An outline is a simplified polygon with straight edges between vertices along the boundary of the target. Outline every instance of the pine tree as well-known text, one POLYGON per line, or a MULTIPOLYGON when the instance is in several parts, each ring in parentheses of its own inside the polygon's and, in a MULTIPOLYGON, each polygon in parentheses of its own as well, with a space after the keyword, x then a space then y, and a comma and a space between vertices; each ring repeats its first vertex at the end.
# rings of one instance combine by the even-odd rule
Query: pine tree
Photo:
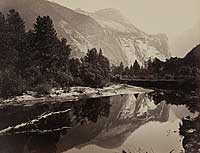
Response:
POLYGON ((31 43, 30 47, 33 53, 32 59, 34 67, 36 68, 33 72, 32 76, 36 76, 35 81, 36 85, 38 82, 52 84, 54 85, 58 83, 59 84, 63 86, 65 81, 69 83, 68 77, 70 77, 68 65, 69 63, 69 57, 71 50, 70 46, 67 43, 66 39, 62 39, 62 42, 58 39, 56 31, 54 27, 52 19, 48 16, 40 17, 40 15, 37 19, 32 33, 30 33, 31 37, 32 45, 31 43))
POLYGON ((9 11, 7 15, 8 31, 14 35, 15 34, 17 38, 17 35, 19 39, 22 35, 26 34, 25 33, 25 23, 21 17, 20 16, 18 12, 13 9, 9 10, 9 11))
POLYGON ((103 74, 104 79, 108 81, 110 78, 110 74, 111 76, 110 72, 111 73, 110 63, 108 59, 103 55, 103 53, 102 49, 100 49, 97 63, 99 64, 102 71, 102 76, 103 74))
POLYGON ((89 49, 87 53, 86 52, 86 56, 82 59, 81 74, 82 79, 86 86, 87 85, 93 87, 100 87, 104 86, 108 81, 109 83, 110 77, 110 65, 109 60, 105 57, 104 57, 101 49, 98 54, 97 50, 94 48, 90 50, 89 49))
POLYGON ((25 28, 24 23, 19 14, 19 13, 12 9, 13 10, 8 11, 7 18, 1 13, 0 14, 0 38, 1 36, 0 45, 0 61, 1 65, 0 70, 0 95, 5 98, 15 95, 20 94, 23 90, 23 82, 21 79, 21 77, 18 72, 19 58, 19 53, 21 52, 22 48, 22 40, 25 33, 25 28))
MULTIPOLYGON (((20 16, 18 12, 13 9, 10 9, 7 15, 6 21, 7 25, 6 29, 8 34, 8 40, 9 46, 13 48, 12 50, 13 54, 12 58, 14 63, 15 61, 16 71, 21 71, 19 64, 20 61, 19 61, 21 57, 23 48, 23 42, 25 35, 25 23, 21 17, 20 16)), ((18 72, 17 72, 18 74, 20 73, 18 72)))
POLYGON ((21 17, 20 16, 18 12, 13 9, 12 9, 8 12, 6 20, 7 24, 7 32, 9 36, 9 45, 16 49, 18 53, 20 53, 22 49, 23 45, 22 47, 22 42, 24 38, 25 34, 25 23, 21 17))
POLYGON ((57 46, 58 43, 57 34, 53 26, 53 22, 50 18, 49 16, 40 17, 40 15, 37 19, 35 25, 34 23, 34 28, 33 32, 34 34, 33 41, 35 45, 34 47, 33 45, 34 53, 34 65, 39 68, 40 73, 47 79, 49 79, 46 77, 50 77, 48 74, 51 70, 48 68, 51 67, 50 64, 53 65, 55 61, 52 60, 54 52, 56 52, 55 47, 53 46, 57 46))
POLYGON ((81 64, 79 59, 77 58, 74 58, 70 59, 70 63, 69 61, 70 65, 70 71, 74 77, 80 77, 80 72, 81 64))
POLYGON ((124 70, 123 75, 127 75, 125 76, 129 75, 130 71, 129 67, 127 65, 124 70))
POLYGON ((118 68, 118 72, 121 76, 123 74, 124 68, 123 62, 121 62, 118 68))
POLYGON ((94 49, 88 50, 88 53, 87 51, 86 56, 84 58, 86 62, 96 64, 97 59, 98 57, 98 53, 96 48, 92 48, 94 49))
POLYGON ((1 71, 5 70, 6 66, 10 63, 6 63, 10 60, 6 59, 8 58, 6 51, 7 53, 8 47, 9 45, 7 44, 6 29, 6 22, 4 14, 3 15, 0 11, 0 63, 1 63, 0 67, 0 71, 1 71))
POLYGON ((138 75, 140 71, 140 66, 137 61, 136 59, 133 66, 134 75, 138 75))
POLYGON ((131 64, 130 69, 129 75, 133 77, 134 76, 134 72, 133 65, 132 66, 131 64))
POLYGON ((24 22, 20 16, 18 12, 17 12, 13 9, 12 9, 8 11, 7 18, 5 18, 5 17, 1 12, 0 15, 0 29, 1 27, 0 34, 1 38, 0 42, 1 54, 0 61, 2 65, 1 66, 5 71, 5 67, 9 67, 17 70, 18 68, 19 53, 21 52, 22 48, 22 41, 23 37, 25 34, 25 29, 24 22))
POLYGON ((1 34, 4 30, 5 32, 6 22, 5 17, 3 13, 1 11, 0 14, 0 32, 1 34))
POLYGON ((76 85, 81 85, 82 84, 81 75, 81 63, 79 59, 77 58, 73 58, 71 59, 70 59, 69 63, 70 71, 74 79, 73 78, 73 83, 71 84, 76 85))

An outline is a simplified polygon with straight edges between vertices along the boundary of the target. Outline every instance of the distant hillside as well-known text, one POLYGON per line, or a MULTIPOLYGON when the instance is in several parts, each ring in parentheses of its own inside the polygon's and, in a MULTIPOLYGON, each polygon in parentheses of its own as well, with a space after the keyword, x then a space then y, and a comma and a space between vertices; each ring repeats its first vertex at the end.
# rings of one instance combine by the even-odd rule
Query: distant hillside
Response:
POLYGON ((162 60, 169 58, 171 54, 170 55, 168 44, 168 39, 166 35, 164 34, 153 35, 149 35, 144 32, 140 30, 131 23, 119 10, 111 8, 107 8, 109 9, 104 9, 97 11, 93 13, 89 13, 82 10, 75 10, 78 12, 83 14, 88 15, 94 19, 101 25, 106 33, 110 33, 111 34, 107 37, 111 37, 110 40, 112 40, 112 44, 116 44, 111 48, 116 48, 116 46, 118 46, 118 50, 121 50, 121 52, 125 53, 129 65, 133 63, 136 59, 138 60, 140 64, 142 64, 151 57, 154 58, 156 57, 162 60))
POLYGON ((198 45, 194 48, 193 47, 192 51, 189 52, 183 59, 183 64, 185 64, 189 66, 198 68, 200 71, 200 44, 198 45))
POLYGON ((200 44, 195 47, 183 58, 171 58, 165 62, 156 61, 155 60, 153 64, 155 69, 153 73, 157 73, 162 76, 161 77, 165 75, 165 76, 169 74, 172 77, 176 79, 191 79, 192 81, 196 80, 200 80, 200 44))
POLYGON ((111 63, 118 64, 122 61, 125 65, 129 65, 133 63, 137 59, 140 64, 143 64, 145 60, 149 59, 149 57, 155 58, 156 57, 162 60, 170 57, 169 49, 168 44, 168 39, 165 34, 153 35, 149 35, 143 32, 138 29, 127 20, 118 10, 112 9, 108 9, 100 10, 96 12, 92 13, 88 13, 80 10, 75 11, 57 4, 48 1, 42 0, 0 0, 0 9, 4 12, 11 8, 13 8, 20 12, 20 14, 25 20, 27 24, 29 30, 38 15, 49 15, 54 21, 55 27, 58 33, 58 36, 67 38, 73 49, 73 56, 76 56, 80 57, 84 55, 89 48, 93 48, 94 47, 103 49, 104 55, 110 59, 111 63))

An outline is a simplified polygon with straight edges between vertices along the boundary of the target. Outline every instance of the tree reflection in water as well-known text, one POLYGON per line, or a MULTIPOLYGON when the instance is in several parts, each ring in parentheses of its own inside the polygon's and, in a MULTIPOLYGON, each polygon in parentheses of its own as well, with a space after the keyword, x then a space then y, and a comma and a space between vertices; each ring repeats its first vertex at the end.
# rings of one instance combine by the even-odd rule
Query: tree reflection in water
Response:
POLYGON ((75 121, 82 124, 86 122, 87 121, 97 122, 98 118, 104 117, 108 117, 110 113, 110 108, 111 106, 109 102, 110 102, 110 98, 108 96, 107 98, 89 99, 85 100, 80 103, 78 103, 74 104, 74 111, 75 121))
POLYGON ((169 91, 155 91, 150 94, 152 96, 156 103, 159 103, 164 100, 169 104, 178 105, 186 105, 189 110, 194 113, 197 112, 198 114, 199 115, 195 118, 192 118, 189 116, 183 119, 182 122, 183 122, 181 126, 180 124, 180 135, 184 136, 183 142, 183 146, 184 148, 186 153, 199 153, 200 151, 200 113, 200 92, 198 91, 185 92, 169 91))
MULTIPOLYGON (((155 110, 149 111, 151 119, 147 120, 145 112, 143 116, 137 117, 140 107, 143 107, 142 102, 145 101, 146 93, 141 96, 137 96, 129 101, 131 103, 124 103, 126 98, 130 97, 130 95, 121 98, 115 97, 111 102, 110 97, 93 99, 86 99, 75 102, 57 103, 51 105, 40 110, 40 106, 35 109, 38 113, 27 122, 27 118, 23 121, 27 123, 17 127, 15 126, 7 131, 4 136, 0 136, 0 152, 5 153, 53 153, 65 151, 75 147, 76 146, 83 144, 83 145, 98 135, 98 137, 95 142, 97 145, 111 147, 113 143, 121 144, 119 138, 120 137, 122 143, 127 138, 126 133, 131 133, 138 127, 146 123, 151 120, 156 120, 156 116, 158 116, 158 120, 162 121, 161 119, 166 116, 168 118, 167 112, 168 105, 166 105, 166 113, 164 108, 158 105, 155 110), (85 137, 80 136, 80 132, 88 132, 85 137), (125 109, 130 106, 134 111, 125 109), (101 118, 106 118, 106 125, 101 118), (106 129, 105 133, 101 133, 102 129, 106 129), (42 114, 47 117, 43 117, 37 114, 42 114), (120 127, 117 132, 114 130, 118 127, 120 127), (62 139, 64 146, 60 142, 62 139), (129 123, 132 123, 129 128, 129 123), (112 103, 112 109, 110 108, 112 103), (69 129, 63 127, 69 127, 69 129), (162 112, 160 117, 160 112, 162 112), (96 123, 95 125, 91 123, 96 123)), ((199 98, 193 93, 184 93, 172 91, 154 91, 148 95, 146 101, 148 101, 148 98, 153 99, 156 104, 163 103, 163 107, 165 105, 164 101, 169 104, 178 105, 185 105, 193 112, 199 111, 200 106, 198 102, 199 98)), ((180 128, 180 134, 184 136, 183 145, 187 153, 195 153, 199 152, 199 129, 200 129, 199 125, 200 117, 192 120, 188 117, 183 120, 183 123, 180 128)), ((15 120, 16 125, 23 122, 15 120)), ((10 117, 16 118, 13 116, 9 116, 8 121, 10 117)))
MULTIPOLYGON (((0 135, 0 152, 3 153, 56 153, 57 150, 56 145, 62 135, 65 135, 69 128, 62 128, 66 126, 74 128, 73 127, 91 122, 97 122, 98 118, 107 117, 109 116, 111 104, 110 106, 110 97, 105 98, 91 99, 87 99, 81 100, 77 102, 67 102, 65 106, 68 110, 70 105, 70 111, 63 112, 64 108, 61 109, 63 110, 59 112, 57 105, 53 110, 57 112, 52 112, 44 117, 37 117, 37 118, 20 125, 16 126, 12 128, 8 129, 8 131, 4 133, 5 135, 0 135)), ((45 116, 45 114, 42 115, 45 116)))

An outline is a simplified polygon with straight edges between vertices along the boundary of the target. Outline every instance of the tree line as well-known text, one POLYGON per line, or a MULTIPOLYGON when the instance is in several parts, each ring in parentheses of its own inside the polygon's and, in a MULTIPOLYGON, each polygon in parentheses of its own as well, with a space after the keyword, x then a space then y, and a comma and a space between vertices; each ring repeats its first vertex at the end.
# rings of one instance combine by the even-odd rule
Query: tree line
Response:
POLYGON ((133 64, 130 66, 124 66, 123 62, 120 63, 119 66, 117 66, 113 65, 111 69, 112 69, 112 74, 115 76, 119 75, 118 76, 131 78, 136 77, 140 73, 142 68, 139 64, 137 60, 135 60, 134 64, 133 64))
MULTIPOLYGON (((130 66, 125 66, 121 61, 120 65, 110 67, 110 61, 103 55, 103 51, 95 48, 88 50, 85 56, 80 59, 76 58, 71 58, 71 53, 72 49, 65 38, 59 39, 52 20, 49 16, 38 16, 31 29, 27 30, 26 31, 25 22, 16 10, 10 9, 6 15, 0 12, 0 92, 0 97, 6 98, 22 94, 27 91, 35 91, 39 94, 48 94, 49 90, 54 87, 59 88, 66 88, 70 86, 77 86, 77 85, 93 87, 103 87, 112 81, 116 81, 115 78, 144 79, 177 79, 194 78, 196 74, 200 74, 200 67, 193 64, 198 62, 192 62, 197 59, 193 54, 184 59, 176 58, 171 58, 161 62, 158 58, 147 60, 144 65, 140 65, 137 60, 130 66)), ((192 52, 198 53, 199 47, 192 52)))
MULTIPOLYGON (((171 57, 170 59, 166 59, 166 61, 162 61, 157 58, 153 59, 149 58, 149 60, 145 61, 145 64, 141 66, 138 62, 139 61, 135 60, 134 64, 130 66, 124 66, 122 62, 121 62, 119 66, 113 66, 112 69, 112 73, 116 76, 126 79, 164 79, 168 80, 171 79, 176 80, 180 79, 195 80, 199 78, 200 78, 200 68, 199 64, 200 62, 196 60, 200 58, 195 55, 191 55, 193 56, 189 58, 187 56, 184 58, 171 57)), ((199 46, 197 46, 197 47, 193 49, 197 52, 199 51, 199 46)))
POLYGON ((71 50, 70 46, 65 38, 59 39, 53 24, 53 20, 48 16, 38 16, 32 28, 27 31, 25 26, 25 22, 16 10, 12 9, 5 15, 0 12, 0 64, 0 96, 6 98, 13 96, 20 95, 24 92, 29 91, 35 91, 41 94, 47 94, 50 89, 54 87, 67 87, 75 85, 81 85, 93 87, 104 87, 110 80, 111 73, 109 60, 103 55, 103 51, 101 49, 98 51, 94 48, 87 51, 86 55, 82 59, 74 58, 70 58, 71 50))

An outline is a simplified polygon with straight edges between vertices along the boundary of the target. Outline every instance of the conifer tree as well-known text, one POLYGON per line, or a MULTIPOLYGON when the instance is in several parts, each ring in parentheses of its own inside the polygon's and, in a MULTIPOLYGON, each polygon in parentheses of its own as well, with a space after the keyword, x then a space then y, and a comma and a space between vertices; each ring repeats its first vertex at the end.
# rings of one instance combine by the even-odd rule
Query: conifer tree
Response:
POLYGON ((118 68, 118 72, 121 76, 123 74, 124 68, 123 62, 121 62, 118 68))
POLYGON ((1 38, 0 43, 0 61, 1 65, 0 70, 0 94, 3 98, 19 94, 23 91, 23 84, 21 78, 21 77, 18 72, 19 58, 19 53, 21 52, 22 48, 22 43, 23 37, 25 33, 25 28, 24 23, 18 12, 14 11, 16 10, 11 9, 8 13, 6 18, 1 12, 0 15, 0 34, 1 38))
POLYGON ((133 65, 134 76, 135 75, 137 75, 140 71, 140 65, 139 65, 137 60, 136 59, 133 65))
POLYGON ((4 14, 1 12, 0 13, 0 33, 1 33, 5 30, 6 24, 6 22, 4 14))
POLYGON ((87 85, 93 87, 100 87, 104 86, 108 81, 109 83, 110 77, 110 66, 109 62, 107 58, 103 56, 102 50, 98 53, 96 49, 94 48, 90 50, 87 51, 86 56, 82 59, 81 74, 82 79, 86 86, 87 85))
POLYGON ((19 39, 23 34, 24 36, 25 30, 25 23, 21 17, 20 16, 18 12, 13 9, 9 10, 9 11, 7 15, 8 30, 11 34, 12 32, 14 36, 15 33, 16 37, 18 36, 19 39))
POLYGON ((70 71, 74 79, 73 80, 73 85, 81 85, 82 84, 81 77, 81 63, 79 59, 77 58, 73 58, 71 59, 70 59, 69 63, 70 71))
POLYGON ((20 16, 18 12, 17 13, 14 9, 10 9, 8 13, 6 18, 1 12, 0 15, 0 34, 1 38, 0 43, 1 53, 0 58, 2 66, 1 67, 5 69, 5 66, 17 70, 18 68, 19 53, 21 52, 22 48, 22 43, 23 37, 25 34, 25 27, 24 22, 20 16))
POLYGON ((0 71, 1 71, 5 70, 6 66, 10 63, 8 63, 7 55, 6 51, 7 53, 8 47, 9 45, 7 44, 6 33, 6 22, 4 14, 3 15, 0 11, 0 63, 1 63, 0 67, 0 71))
POLYGON ((31 41, 28 42, 27 47, 29 47, 32 53, 31 54, 32 65, 33 65, 30 71, 32 72, 33 84, 37 84, 42 83, 52 85, 59 85, 64 86, 69 83, 69 81, 71 78, 71 73, 70 75, 68 64, 69 66, 69 57, 71 50, 70 46, 67 43, 66 39, 59 40, 57 36, 56 30, 54 28, 53 22, 51 18, 48 16, 41 17, 39 16, 36 21, 34 25, 34 29, 30 32, 29 31, 29 36, 31 41))

